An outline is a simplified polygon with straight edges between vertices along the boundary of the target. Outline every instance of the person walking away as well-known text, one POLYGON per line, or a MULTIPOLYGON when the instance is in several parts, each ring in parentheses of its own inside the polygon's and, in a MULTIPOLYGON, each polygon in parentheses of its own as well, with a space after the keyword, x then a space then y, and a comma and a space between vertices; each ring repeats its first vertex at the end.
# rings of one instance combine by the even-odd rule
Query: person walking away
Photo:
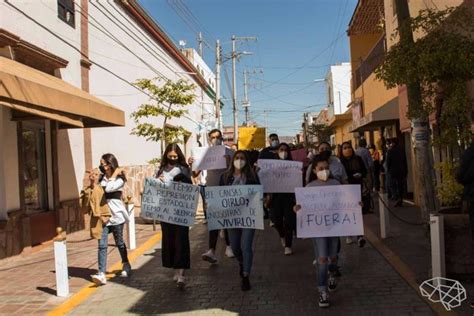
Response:
POLYGON ((102 173, 99 179, 99 184, 103 189, 104 193, 111 215, 108 221, 103 225, 101 237, 98 241, 98 262, 99 270, 97 274, 91 276, 93 282, 97 285, 105 285, 107 282, 106 276, 108 237, 109 233, 112 233, 121 257, 122 265, 121 277, 129 277, 131 273, 131 266, 129 262, 126 245, 123 238, 123 232, 124 224, 129 221, 129 215, 122 200, 122 192, 126 179, 123 169, 119 167, 117 158, 112 153, 107 153, 101 157, 99 169, 102 173))
MULTIPOLYGON (((317 266, 318 282, 319 298, 318 305, 323 308, 330 306, 329 296, 328 291, 335 291, 337 287, 336 275, 337 265, 337 253, 339 237, 318 237, 312 239, 314 251, 317 258, 317 266)), ((305 186, 308 187, 334 185, 338 185, 340 184, 336 179, 332 178, 329 166, 329 161, 320 155, 315 157, 315 158, 311 165, 312 175, 311 173, 310 182, 305 186)), ((293 209, 296 214, 301 209, 301 205, 296 204, 293 209)))
MULTIPOLYGON (((360 185, 362 197, 363 183, 364 179, 367 175, 367 170, 363 161, 361 157, 355 154, 354 150, 350 142, 343 142, 341 146, 341 153, 340 151, 341 162, 345 168, 346 172, 348 176, 348 183, 353 184, 360 185)), ((366 242, 363 236, 358 236, 357 239, 359 247, 363 247, 366 242)), ((347 237, 345 242, 349 244, 353 242, 351 237, 347 237)), ((364 200, 363 203, 362 209, 370 207, 364 204, 364 200)))
MULTIPOLYGON (((293 233, 296 228, 296 217, 292 207, 295 205, 295 193, 273 193, 268 203, 271 210, 272 221, 279 235, 284 251, 284 255, 291 255, 292 251, 293 233)), ((285 143, 281 143, 278 147, 278 156, 280 160, 292 161, 292 158, 289 146, 285 143)))
MULTIPOLYGON (((241 277, 241 287, 242 291, 247 291, 251 289, 251 286, 249 278, 251 271, 253 260, 253 241, 255 230, 248 228, 233 228, 228 230, 231 246, 234 254, 239 263, 239 273, 241 277)), ((246 153, 241 150, 237 150, 232 159, 232 163, 227 171, 221 176, 220 183, 221 186, 234 185, 255 185, 259 184, 258 178, 252 167, 248 162, 249 161, 246 153)))
POLYGON ((372 144, 369 149, 373 162, 373 177, 374 181, 373 182, 374 190, 379 193, 380 187, 380 180, 381 160, 380 153, 374 144, 372 144))
POLYGON ((390 147, 387 153, 387 170, 386 170, 389 175, 389 183, 392 199, 395 203, 394 206, 398 207, 403 206, 403 198, 405 190, 405 185, 407 174, 407 167, 406 158, 403 151, 400 146, 397 138, 392 138, 390 142, 390 147))
MULTIPOLYGON (((189 228, 187 227, 172 224, 160 221, 162 233, 162 266, 174 269, 174 273, 173 280, 177 282, 177 287, 181 289, 185 288, 185 270, 190 268, 189 228)), ((166 147, 162 157, 160 167, 155 176, 163 183, 169 184, 173 181, 183 182, 188 183, 190 175, 190 170, 189 166, 186 162, 185 156, 177 143, 171 143, 166 147)))
MULTIPOLYGON (((348 179, 346 171, 339 158, 332 154, 331 145, 327 142, 321 142, 318 147, 318 154, 311 159, 311 163, 317 155, 321 155, 323 157, 328 160, 332 177, 337 180, 342 184, 348 183, 348 179)), ((312 172, 311 168, 307 168, 306 176, 305 177, 306 183, 309 183, 309 179, 313 172, 312 172)))
POLYGON ((469 209, 469 217, 472 235, 473 240, 474 238, 474 142, 472 142, 468 148, 464 152, 461 158, 461 164, 457 176, 457 181, 464 186, 463 195, 463 200, 467 201, 469 209))
MULTIPOLYGON (((233 155, 233 151, 226 147, 225 148, 225 158, 227 163, 227 167, 222 169, 210 170, 206 170, 206 187, 219 185, 220 178, 229 166, 231 157, 233 155)), ((217 242, 219 237, 219 230, 213 230, 209 232, 209 240, 208 245, 209 249, 201 256, 203 260, 208 262, 211 264, 218 264, 218 259, 215 253, 216 253, 217 242)), ((223 146, 223 141, 222 132, 218 129, 212 129, 208 134, 208 139, 211 146, 223 146)), ((225 255, 230 258, 234 257, 234 255, 231 248, 227 230, 224 230, 224 237, 226 244, 225 255)), ((202 170, 197 170, 193 172, 193 176, 195 177, 199 176, 202 172, 202 170)), ((190 157, 188 161, 191 166, 194 162, 193 157, 190 157)), ((204 196, 204 206, 206 209, 205 196, 204 196)))

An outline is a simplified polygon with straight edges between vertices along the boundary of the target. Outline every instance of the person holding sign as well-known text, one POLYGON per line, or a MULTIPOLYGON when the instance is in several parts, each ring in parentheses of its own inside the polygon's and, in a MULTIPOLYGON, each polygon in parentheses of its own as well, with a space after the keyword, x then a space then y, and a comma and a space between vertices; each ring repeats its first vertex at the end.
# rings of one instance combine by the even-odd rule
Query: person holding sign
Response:
POLYGON ((129 221, 129 215, 122 200, 122 192, 126 179, 123 169, 119 167, 116 157, 112 153, 107 153, 101 157, 99 169, 102 173, 99 179, 99 184, 103 189, 111 215, 111 216, 102 228, 102 234, 98 244, 98 258, 99 272, 91 277, 93 282, 98 285, 104 285, 108 282, 105 275, 106 271, 107 257, 108 237, 109 233, 112 233, 121 257, 123 267, 121 274, 122 277, 128 277, 131 272, 131 267, 128 258, 126 245, 123 238, 123 232, 124 224, 129 221))
MULTIPOLYGON (((247 291, 251 289, 249 278, 252 266, 253 258, 253 241, 255 230, 248 228, 233 228, 228 230, 231 247, 233 252, 239 263, 239 273, 242 279, 241 288, 243 291, 247 291)), ((220 183, 221 186, 235 185, 254 185, 259 184, 259 180, 252 167, 248 162, 249 160, 247 155, 243 150, 238 150, 234 155, 231 165, 227 171, 221 176, 220 183)))
MULTIPOLYGON (((160 221, 162 236, 162 263, 164 267, 173 268, 175 272, 173 280, 177 282, 177 287, 183 290, 185 283, 184 270, 190 268, 190 256, 189 233, 189 227, 177 225, 160 221)), ((172 143, 167 146, 161 160, 161 165, 155 177, 159 179, 164 183, 170 183, 173 181, 188 183, 192 184, 189 178, 190 173, 188 164, 178 144, 172 143)))
MULTIPOLYGON (((329 307, 330 305, 328 291, 334 291, 337 286, 336 278, 338 245, 339 237, 317 237, 312 239, 315 254, 318 258, 318 279, 319 301, 319 307, 329 307)), ((305 186, 308 187, 318 186, 337 185, 341 184, 337 180, 331 178, 331 174, 328 160, 318 154, 313 160, 311 167, 312 173, 310 177, 310 182, 305 186)), ((301 209, 301 205, 297 204, 293 209, 296 213, 301 209)))
MULTIPOLYGON (((292 255, 292 248, 293 233, 296 228, 296 216, 292 209, 295 204, 295 193, 274 193, 270 195, 269 208, 273 211, 270 213, 271 219, 279 235, 284 251, 284 255, 292 255)), ((283 160, 292 161, 292 158, 289 146, 285 143, 281 143, 278 147, 277 151, 279 160, 283 160)))
MULTIPOLYGON (((234 152, 225 146, 225 151, 226 167, 219 169, 207 170, 206 182, 206 186, 218 186, 222 174, 226 171, 229 166, 231 157, 234 152)), ((213 230, 209 232, 209 247, 208 251, 202 254, 202 259, 212 264, 216 264, 218 260, 215 254, 219 234, 219 230, 213 230)), ((223 146, 223 139, 221 131, 218 129, 213 129, 208 134, 210 145, 211 147, 216 146, 223 146)), ((234 257, 230 244, 228 234, 226 230, 224 230, 224 235, 226 243, 226 247, 225 254, 228 257, 234 257)), ((201 174, 202 170, 194 170, 193 173, 193 177, 197 177, 201 174)), ((194 158, 190 157, 188 161, 191 166, 192 166, 194 162, 194 158)))

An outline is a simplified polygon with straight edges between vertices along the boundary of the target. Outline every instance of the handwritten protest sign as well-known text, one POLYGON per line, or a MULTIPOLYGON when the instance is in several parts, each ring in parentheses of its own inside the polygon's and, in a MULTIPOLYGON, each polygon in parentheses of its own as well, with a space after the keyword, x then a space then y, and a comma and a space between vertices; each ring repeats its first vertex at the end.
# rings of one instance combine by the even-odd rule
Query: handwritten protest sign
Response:
POLYGON ((361 207, 359 203, 361 200, 360 185, 332 185, 303 188, 296 188, 296 201, 302 208, 297 214, 297 237, 301 238, 316 237, 355 236, 363 235, 363 223, 361 207))
POLYGON ((250 127, 239 127, 238 138, 238 148, 242 150, 259 149, 265 147, 265 142, 266 138, 265 134, 266 128, 250 127))
POLYGON ((260 159, 257 163, 260 169, 258 173, 260 181, 264 188, 264 193, 294 193, 295 188, 302 187, 302 170, 303 166, 302 162, 294 161, 277 160, 267 159, 260 159))
POLYGON ((192 157, 193 155, 194 161, 192 167, 193 171, 198 170, 208 170, 223 169, 227 167, 225 156, 226 152, 225 151, 225 146, 213 146, 211 147, 202 147, 194 148, 192 152, 192 157))
POLYGON ((160 221, 183 226, 193 226, 198 203, 199 187, 190 184, 175 182, 164 183, 158 179, 154 178, 146 178, 141 203, 141 217, 151 219, 155 219, 160 221))
POLYGON ((237 185, 233 186, 229 186, 207 187, 205 192, 206 194, 208 230, 235 228, 239 228, 264 229, 263 222, 263 205, 262 201, 263 195, 263 189, 261 185, 237 185))

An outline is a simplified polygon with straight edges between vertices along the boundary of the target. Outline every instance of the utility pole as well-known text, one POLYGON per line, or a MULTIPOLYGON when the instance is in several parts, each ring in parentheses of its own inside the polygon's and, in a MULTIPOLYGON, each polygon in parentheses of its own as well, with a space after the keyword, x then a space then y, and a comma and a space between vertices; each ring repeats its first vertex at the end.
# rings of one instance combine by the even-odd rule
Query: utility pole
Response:
MULTIPOLYGON (((420 204, 423 219, 428 220, 430 213, 437 213, 435 198, 433 167, 433 159, 431 149, 430 134, 428 114, 424 113, 417 118, 411 119, 412 137, 412 145, 414 149, 415 167, 417 171, 417 188, 419 192, 420 204)), ((395 0, 396 9, 400 43, 400 45, 405 46, 414 45, 413 33, 411 28, 410 21, 409 7, 406 0, 395 0)), ((422 103, 421 89, 420 82, 407 83, 408 106, 420 108, 422 103)))
POLYGON ((265 132, 265 142, 267 142, 268 136, 267 137, 268 133, 268 113, 265 109, 264 111, 264 116, 265 132))
POLYGON ((309 145, 308 138, 308 133, 307 118, 307 114, 306 111, 303 115, 304 123, 303 127, 304 143, 306 148, 308 148, 308 143, 309 145))
POLYGON ((202 34, 203 33, 199 32, 198 37, 198 53, 202 58, 203 54, 203 44, 204 40, 203 39, 202 34))
POLYGON ((238 143, 238 113, 237 108, 236 73, 236 64, 237 58, 239 58, 241 54, 246 54, 246 52, 242 52, 236 53, 236 40, 257 40, 257 37, 238 37, 233 34, 232 38, 232 51, 231 55, 232 61, 232 96, 233 108, 234 138, 234 143, 238 143))
POLYGON ((215 77, 216 83, 215 105, 215 106, 217 125, 220 130, 222 129, 221 122, 221 117, 220 112, 221 108, 220 103, 220 74, 221 56, 221 52, 220 41, 216 39, 216 79, 215 77))
POLYGON ((248 109, 250 105, 248 98, 248 84, 247 80, 248 72, 247 70, 244 70, 243 75, 244 73, 244 99, 242 103, 242 107, 244 107, 245 111, 245 125, 248 126, 249 126, 249 113, 248 109))

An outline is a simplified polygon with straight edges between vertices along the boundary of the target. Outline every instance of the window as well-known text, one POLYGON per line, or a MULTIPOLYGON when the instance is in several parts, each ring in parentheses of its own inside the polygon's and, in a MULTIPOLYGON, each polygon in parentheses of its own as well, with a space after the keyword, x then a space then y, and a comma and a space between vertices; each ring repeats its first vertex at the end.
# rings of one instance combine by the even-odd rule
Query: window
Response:
POLYGON ((33 121, 21 122, 19 139, 20 143, 20 152, 21 156, 20 171, 23 181, 20 185, 23 192, 23 204, 26 211, 31 212, 44 210, 48 209, 47 200, 46 158, 45 131, 44 121, 31 122, 33 121))
POLYGON ((74 0, 58 0, 58 17, 63 21, 72 27, 75 28, 75 17, 74 0))

